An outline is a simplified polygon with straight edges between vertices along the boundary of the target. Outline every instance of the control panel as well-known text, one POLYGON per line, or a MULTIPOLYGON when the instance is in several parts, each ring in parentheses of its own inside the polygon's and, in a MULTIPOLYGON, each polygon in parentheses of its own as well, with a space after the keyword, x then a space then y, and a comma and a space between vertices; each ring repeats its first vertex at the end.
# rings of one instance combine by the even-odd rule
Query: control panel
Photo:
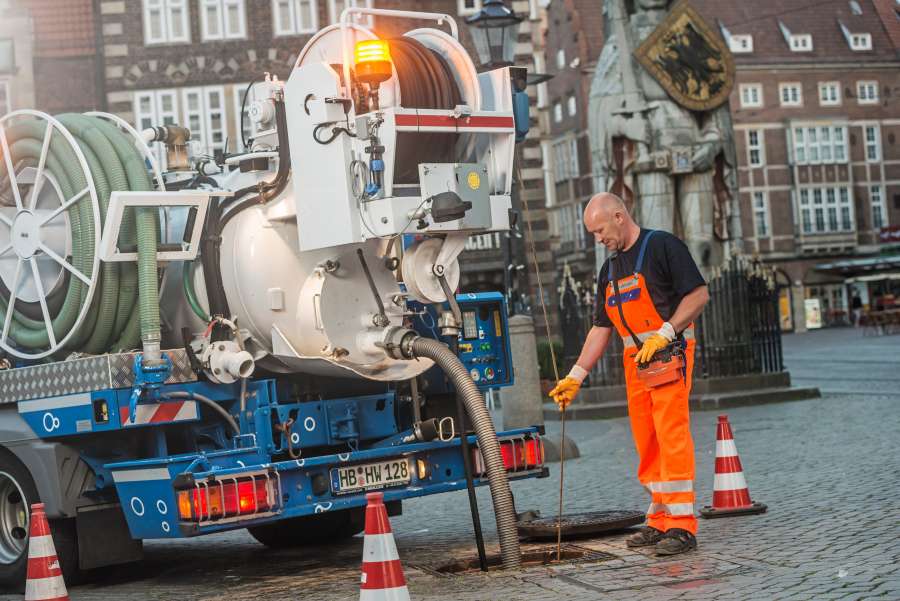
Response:
MULTIPOLYGON (((507 316, 504 297, 496 291, 486 293, 467 293, 456 296, 462 315, 462 328, 457 340, 458 356, 469 372, 470 377, 480 389, 484 390, 508 386, 513 383, 513 374, 509 344, 507 316)), ((418 305, 414 328, 425 336, 442 339, 437 324, 437 310, 432 306, 424 306, 418 305)), ((429 379, 438 369, 433 369, 428 372, 429 379)))

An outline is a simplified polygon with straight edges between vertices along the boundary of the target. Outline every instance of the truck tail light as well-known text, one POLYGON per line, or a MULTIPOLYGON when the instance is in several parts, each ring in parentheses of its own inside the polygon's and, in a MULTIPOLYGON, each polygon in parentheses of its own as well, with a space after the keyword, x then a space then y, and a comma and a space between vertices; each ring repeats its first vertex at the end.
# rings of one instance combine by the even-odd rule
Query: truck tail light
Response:
MULTIPOLYGON (((544 462, 543 442, 539 437, 535 437, 500 440, 500 450, 502 459, 507 472, 512 472, 528 470, 542 466, 544 462)), ((486 473, 484 462, 480 451, 476 447, 473 451, 473 470, 477 476, 486 473)))
POLYGON ((177 491, 177 502, 180 518, 185 521, 202 522, 262 513, 274 509, 278 497, 274 485, 276 480, 266 475, 245 477, 227 478, 209 482, 198 482, 193 488, 177 491))

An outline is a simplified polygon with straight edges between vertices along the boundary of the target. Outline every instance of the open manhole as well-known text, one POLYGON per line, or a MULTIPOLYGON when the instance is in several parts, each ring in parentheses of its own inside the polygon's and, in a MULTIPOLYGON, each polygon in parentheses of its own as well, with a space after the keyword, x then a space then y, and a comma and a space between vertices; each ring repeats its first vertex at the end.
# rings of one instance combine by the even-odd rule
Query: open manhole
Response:
MULTIPOLYGON (((567 539, 590 537, 618 531, 641 524, 645 519, 644 512, 632 510, 607 510, 602 511, 563 515, 560 524, 562 538, 567 539)), ((556 517, 547 517, 525 521, 521 521, 516 525, 520 538, 539 540, 556 540, 557 534, 558 521, 556 517)))
MULTIPOLYGON (((592 550, 571 545, 561 545, 560 554, 563 562, 573 562, 602 561, 617 558, 611 554, 592 550)), ((557 563, 557 548, 553 546, 525 550, 522 554, 522 567, 526 568, 557 563)), ((447 574, 461 574, 480 571, 480 563, 477 557, 465 558, 434 568, 438 573, 447 574)), ((502 562, 500 555, 488 555, 486 559, 489 571, 500 569, 502 562)))

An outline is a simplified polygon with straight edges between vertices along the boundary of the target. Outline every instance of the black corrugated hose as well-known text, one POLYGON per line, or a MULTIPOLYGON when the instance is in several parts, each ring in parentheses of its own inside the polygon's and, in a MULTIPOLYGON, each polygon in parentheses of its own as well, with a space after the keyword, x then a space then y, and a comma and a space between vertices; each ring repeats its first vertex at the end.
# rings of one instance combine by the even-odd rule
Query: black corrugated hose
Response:
POLYGON ((471 378, 466 368, 459 359, 444 343, 430 338, 416 337, 409 346, 413 356, 430 358, 443 370, 452 383, 465 406, 475 431, 480 451, 484 460, 496 518, 503 567, 509 569, 521 567, 521 555, 516 524, 516 514, 513 500, 495 429, 483 397, 471 378))

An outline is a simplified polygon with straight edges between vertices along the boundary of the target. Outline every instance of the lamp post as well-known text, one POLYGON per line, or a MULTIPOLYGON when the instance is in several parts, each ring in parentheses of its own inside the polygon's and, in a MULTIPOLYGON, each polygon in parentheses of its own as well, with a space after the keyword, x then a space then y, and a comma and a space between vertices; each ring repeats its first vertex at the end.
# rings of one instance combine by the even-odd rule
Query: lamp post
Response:
POLYGON ((484 4, 482 10, 466 19, 466 23, 472 28, 471 34, 481 62, 486 69, 493 69, 513 64, 515 48, 519 27, 523 17, 517 15, 500 0, 487 0, 484 4))

